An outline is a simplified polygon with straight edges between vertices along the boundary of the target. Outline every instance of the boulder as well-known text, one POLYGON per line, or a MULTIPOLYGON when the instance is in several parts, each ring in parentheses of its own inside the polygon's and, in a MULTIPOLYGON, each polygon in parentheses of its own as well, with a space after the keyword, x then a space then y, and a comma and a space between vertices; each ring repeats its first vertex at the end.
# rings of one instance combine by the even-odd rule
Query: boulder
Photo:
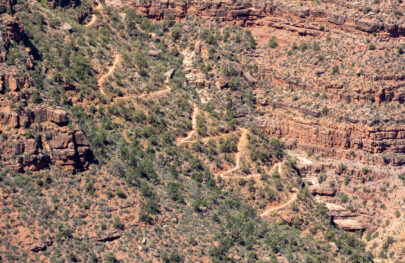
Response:
POLYGON ((157 46, 154 42, 150 42, 148 46, 149 46, 149 50, 148 54, 151 56, 157 56, 163 52, 157 47, 157 46))
POLYGON ((175 71, 174 69, 171 69, 164 74, 167 79, 171 79, 172 78, 175 71))
POLYGON ((30 249, 32 252, 37 253, 37 252, 46 250, 47 247, 52 246, 53 242, 53 241, 54 240, 50 239, 44 242, 44 243, 32 246, 30 249))
POLYGON ((113 233, 106 234, 91 238, 93 240, 99 242, 106 242, 113 241, 120 238, 122 235, 121 233, 117 232, 111 232, 113 233))
POLYGON ((355 23, 355 28, 361 31, 371 33, 380 31, 382 26, 376 21, 370 20, 356 20, 355 23))
POLYGON ((8 86, 11 91, 16 91, 20 88, 19 87, 17 80, 13 77, 9 77, 8 82, 8 86))
POLYGON ((252 76, 250 72, 246 71, 243 71, 242 74, 246 81, 251 85, 257 83, 257 80, 252 76))
POLYGON ((89 146, 89 145, 88 141, 86 137, 83 133, 82 131, 75 131, 74 135, 75 137, 75 141, 76 145, 81 146, 89 146))
POLYGON ((72 141, 72 136, 69 136, 69 134, 65 134, 61 133, 63 134, 59 134, 52 138, 50 142, 49 140, 49 145, 51 149, 66 149, 72 141))
POLYGON ((337 226, 347 231, 361 231, 366 229, 366 227, 364 224, 357 220, 353 219, 335 219, 334 222, 337 226))
POLYGON ((309 187, 309 190, 312 195, 317 195, 330 196, 334 196, 336 193, 336 189, 330 187, 318 185, 313 185, 309 187))
POLYGON ((27 154, 34 154, 36 153, 40 142, 39 138, 35 139, 29 139, 25 140, 25 151, 23 151, 27 154))
POLYGON ((346 16, 342 14, 334 13, 328 18, 328 22, 338 25, 342 25, 344 24, 346 20, 346 16))
POLYGON ((155 49, 151 49, 151 51, 150 49, 148 53, 149 55, 154 57, 159 55, 159 53, 160 55, 162 51, 160 50, 155 49))
POLYGON ((67 113, 65 111, 61 110, 48 110, 47 113, 47 120, 55 123, 59 125, 64 125, 68 123, 67 113))
POLYGON ((33 121, 36 122, 43 122, 47 121, 47 110, 42 108, 38 109, 36 109, 32 110, 33 117, 33 121))
POLYGON ((65 23, 61 26, 61 30, 65 31, 70 32, 72 31, 72 27, 69 23, 65 23))

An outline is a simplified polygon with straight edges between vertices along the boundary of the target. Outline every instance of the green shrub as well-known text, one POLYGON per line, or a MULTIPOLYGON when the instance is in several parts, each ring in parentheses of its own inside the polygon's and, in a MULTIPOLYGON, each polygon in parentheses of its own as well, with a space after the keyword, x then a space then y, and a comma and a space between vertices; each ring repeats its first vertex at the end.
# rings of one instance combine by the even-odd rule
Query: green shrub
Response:
POLYGON ((269 39, 268 43, 269 47, 273 49, 277 48, 278 46, 278 42, 277 44, 276 38, 277 37, 273 36, 269 39))
POLYGON ((104 257, 104 263, 118 263, 118 259, 117 261, 115 254, 113 252, 109 252, 105 254, 104 257))
POLYGON ((166 187, 166 190, 169 196, 172 200, 177 202, 180 203, 184 203, 184 195, 181 193, 180 192, 181 187, 180 183, 173 182, 169 182, 166 187))

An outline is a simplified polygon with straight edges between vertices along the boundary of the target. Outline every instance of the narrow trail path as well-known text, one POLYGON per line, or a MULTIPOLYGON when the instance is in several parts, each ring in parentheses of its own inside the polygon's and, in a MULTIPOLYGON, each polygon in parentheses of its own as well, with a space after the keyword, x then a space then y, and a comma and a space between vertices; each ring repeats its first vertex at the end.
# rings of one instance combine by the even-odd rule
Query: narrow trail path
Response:
POLYGON ((199 108, 195 105, 194 105, 192 117, 192 129, 189 133, 187 137, 184 138, 179 141, 179 144, 183 144, 188 142, 194 135, 198 135, 197 132, 197 117, 199 113, 199 108))
POLYGON ((285 203, 278 206, 273 206, 267 209, 260 214, 261 217, 264 217, 269 215, 272 213, 277 212, 277 211, 282 209, 288 206, 294 202, 295 201, 296 201, 298 194, 298 190, 297 188, 293 188, 292 191, 292 195, 290 199, 285 203))
POLYGON ((179 142, 179 144, 191 143, 202 142, 207 142, 211 140, 218 140, 218 139, 227 137, 232 135, 238 132, 238 130, 236 130, 231 132, 230 132, 219 135, 206 137, 202 138, 199 138, 195 140, 188 140, 183 142, 179 142))
POLYGON ((235 158, 235 167, 231 168, 231 169, 220 174, 218 174, 218 176, 223 177, 236 171, 240 169, 241 159, 242 154, 246 152, 246 148, 248 143, 247 134, 248 134, 248 130, 244 128, 240 128, 241 132, 241 136, 238 143, 237 148, 237 152, 235 158))
POLYGON ((121 55, 118 53, 116 53, 114 59, 113 64, 110 68, 107 73, 100 77, 98 81, 98 86, 99 88, 101 93, 105 96, 106 94, 104 90, 103 85, 106 79, 112 75, 115 70, 117 66, 117 65, 121 63, 121 55))
MULTIPOLYGON (((97 15, 93 13, 91 19, 85 26, 86 27, 90 27, 94 25, 97 21, 97 15)), ((94 10, 96 10, 100 12, 101 14, 103 7, 101 3, 97 3, 97 7, 96 5, 95 9, 93 5, 94 10)))
POLYGON ((226 179, 243 179, 248 180, 252 179, 259 178, 263 175, 259 173, 255 174, 247 175, 242 176, 240 175, 237 176, 233 175, 221 175, 221 178, 226 179))
POLYGON ((164 95, 164 94, 169 93, 172 89, 170 85, 171 74, 170 76, 170 74, 166 77, 165 84, 165 88, 161 90, 154 91, 154 92, 138 94, 134 95, 127 95, 120 97, 115 97, 111 103, 109 104, 113 104, 117 102, 118 101, 128 100, 135 99, 148 99, 164 95))
POLYGON ((155 91, 155 92, 139 94, 137 95, 128 95, 114 98, 112 103, 116 103, 118 101, 128 100, 135 99, 143 99, 147 98, 149 99, 155 97, 162 96, 162 95, 170 92, 171 90, 171 88, 169 87, 164 88, 166 89, 155 91))
MULTIPOLYGON (((262 174, 260 173, 255 173, 257 174, 243 175, 222 175, 221 177, 225 179, 244 179, 248 180, 250 179, 261 178, 262 174)), ((281 169, 281 163, 277 163, 273 165, 269 171, 268 174, 272 174, 275 169, 277 169, 279 174, 281 174, 282 170, 281 169)))
POLYGON ((96 23, 97 21, 97 16, 94 14, 92 14, 92 18, 91 19, 85 26, 86 27, 90 27, 96 23))

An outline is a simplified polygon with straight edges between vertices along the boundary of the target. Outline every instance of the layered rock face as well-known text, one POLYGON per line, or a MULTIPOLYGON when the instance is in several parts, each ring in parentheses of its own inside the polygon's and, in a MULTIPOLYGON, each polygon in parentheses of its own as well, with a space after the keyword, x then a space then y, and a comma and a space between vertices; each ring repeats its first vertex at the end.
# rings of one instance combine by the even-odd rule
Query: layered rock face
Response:
MULTIPOLYGON (((403 20, 395 22, 390 19, 386 21, 381 22, 381 17, 385 18, 390 15, 376 8, 375 12, 380 13, 380 20, 378 20, 372 15, 359 18, 359 11, 355 9, 360 7, 343 4, 337 1, 323 1, 319 6, 306 6, 294 5, 294 3, 286 3, 282 1, 274 1, 270 2, 260 1, 224 1, 224 0, 212 2, 206 1, 152 1, 135 1, 105 1, 109 4, 114 5, 126 5, 124 6, 135 8, 141 16, 147 17, 153 19, 162 19, 172 15, 175 18, 196 17, 210 17, 227 21, 237 21, 242 25, 263 25, 265 22, 264 18, 279 17, 287 15, 291 15, 300 20, 319 20, 349 29, 354 29, 369 33, 378 32, 386 32, 392 36, 405 36, 405 25, 403 20), (340 12, 330 11, 335 9, 329 8, 325 8, 326 5, 339 7, 339 9, 347 9, 340 12)), ((272 22, 267 19, 267 25, 272 26, 272 22)), ((309 28, 307 33, 311 34, 311 30, 318 30, 309 28)), ((307 34, 304 30, 301 34, 307 34)))
POLYGON ((309 151, 316 153, 322 153, 326 156, 348 159, 356 159, 369 164, 379 164, 383 165, 388 164, 399 166, 405 164, 405 157, 403 153, 405 152, 405 126, 402 125, 374 127, 363 126, 354 124, 341 124, 331 123, 327 121, 294 119, 287 116, 283 118, 275 119, 258 119, 254 122, 257 126, 263 128, 271 137, 286 138, 289 140, 297 142, 295 146, 302 150, 309 151), (359 151, 355 155, 351 151, 359 151))
POLYGON ((53 164, 60 165, 70 170, 83 169, 87 167, 89 155, 90 154, 88 141, 82 132, 77 129, 72 129, 68 127, 68 119, 65 111, 57 109, 44 108, 28 109, 20 114, 10 111, 4 111, 0 112, 0 127, 2 135, 1 148, 2 163, 14 170, 21 172, 27 170, 39 170, 53 164))

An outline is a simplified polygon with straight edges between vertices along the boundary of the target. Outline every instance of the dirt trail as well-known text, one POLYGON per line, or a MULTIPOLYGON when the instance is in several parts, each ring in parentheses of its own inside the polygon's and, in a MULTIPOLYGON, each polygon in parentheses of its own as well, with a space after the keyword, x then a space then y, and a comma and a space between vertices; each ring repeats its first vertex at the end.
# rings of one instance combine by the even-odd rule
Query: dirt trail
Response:
POLYGON ((179 144, 190 143, 203 142, 207 142, 211 140, 218 140, 218 139, 227 137, 236 133, 238 131, 231 131, 233 132, 226 133, 219 135, 207 137, 201 138, 196 139, 198 140, 190 140, 182 142, 179 144))
POLYGON ((179 141, 179 144, 187 143, 190 138, 191 140, 192 136, 197 135, 197 117, 199 113, 199 109, 195 104, 194 107, 192 117, 192 131, 189 132, 188 136, 184 138, 179 141))
POLYGON ((90 27, 95 24, 97 20, 97 16, 94 14, 92 14, 92 18, 91 19, 85 26, 86 27, 90 27))
POLYGON ((295 201, 296 201, 298 194, 298 189, 293 187, 292 192, 293 193, 290 199, 285 203, 278 206, 273 206, 267 209, 260 214, 261 217, 263 217, 267 216, 272 213, 282 209, 288 206, 294 202, 295 201))
POLYGON ((247 134, 248 132, 249 131, 244 128, 240 128, 241 132, 241 136, 238 143, 237 148, 237 152, 235 158, 235 167, 218 175, 222 177, 226 176, 240 169, 241 158, 242 154, 246 152, 246 148, 248 143, 247 134))
POLYGON ((137 95, 128 95, 114 98, 113 102, 111 103, 115 103, 118 101, 136 99, 152 98, 155 97, 160 96, 171 91, 171 88, 169 87, 165 88, 167 89, 159 90, 154 92, 141 94, 137 95))
MULTIPOLYGON (((248 180, 250 179, 261 178, 262 174, 258 173, 257 174, 243 175, 222 175, 220 176, 224 179, 244 179, 248 180)), ((269 171, 265 173, 272 174, 276 168, 281 176, 282 171, 281 164, 283 163, 277 163, 273 165, 269 171)))
POLYGON ((170 84, 169 86, 171 76, 170 75, 166 77, 165 84, 165 89, 160 90, 148 93, 139 94, 133 95, 128 95, 120 97, 115 97, 111 103, 112 104, 117 102, 118 101, 136 99, 143 99, 148 98, 148 99, 156 97, 161 96, 166 93, 169 93, 171 90, 170 84))
POLYGON ((230 175, 222 175, 221 177, 225 179, 225 178, 228 179, 243 179, 248 180, 252 179, 259 178, 263 175, 259 173, 258 174, 254 174, 242 176, 238 175, 240 176, 230 175))
MULTIPOLYGON (((237 147, 237 152, 235 158, 235 166, 229 170, 217 175, 218 176, 226 178, 230 174, 240 169, 241 157, 246 151, 246 149, 248 142, 247 136, 248 130, 244 128, 238 128, 241 132, 241 136, 239 139, 237 147)), ((198 107, 195 106, 192 118, 192 123, 193 129, 189 132, 188 136, 180 140, 178 144, 192 143, 196 142, 201 141, 205 142, 210 140, 217 139, 231 135, 236 132, 232 132, 216 136, 208 137, 197 140, 189 140, 197 133, 196 128, 197 130, 197 118, 199 111, 198 107)), ((257 175, 244 176, 242 177, 248 179, 260 176, 260 174, 255 174, 257 175)))
POLYGON ((106 94, 104 90, 103 85, 104 81, 110 76, 112 75, 115 70, 117 66, 117 65, 121 63, 121 55, 118 53, 117 53, 113 56, 115 56, 113 64, 110 68, 107 73, 100 77, 98 81, 98 86, 100 90, 101 93, 105 96, 106 94))
POLYGON ((162 95, 166 93, 168 93, 172 90, 171 89, 168 85, 165 89, 156 91, 155 92, 147 93, 142 94, 137 96, 137 98, 149 98, 162 95))
MULTIPOLYGON (((97 15, 93 13, 91 19, 85 26, 86 27, 90 27, 96 23, 97 21, 97 15)), ((94 10, 96 10, 100 12, 101 14, 103 7, 101 3, 95 3, 98 5, 94 8, 94 7, 93 5, 94 10)))

